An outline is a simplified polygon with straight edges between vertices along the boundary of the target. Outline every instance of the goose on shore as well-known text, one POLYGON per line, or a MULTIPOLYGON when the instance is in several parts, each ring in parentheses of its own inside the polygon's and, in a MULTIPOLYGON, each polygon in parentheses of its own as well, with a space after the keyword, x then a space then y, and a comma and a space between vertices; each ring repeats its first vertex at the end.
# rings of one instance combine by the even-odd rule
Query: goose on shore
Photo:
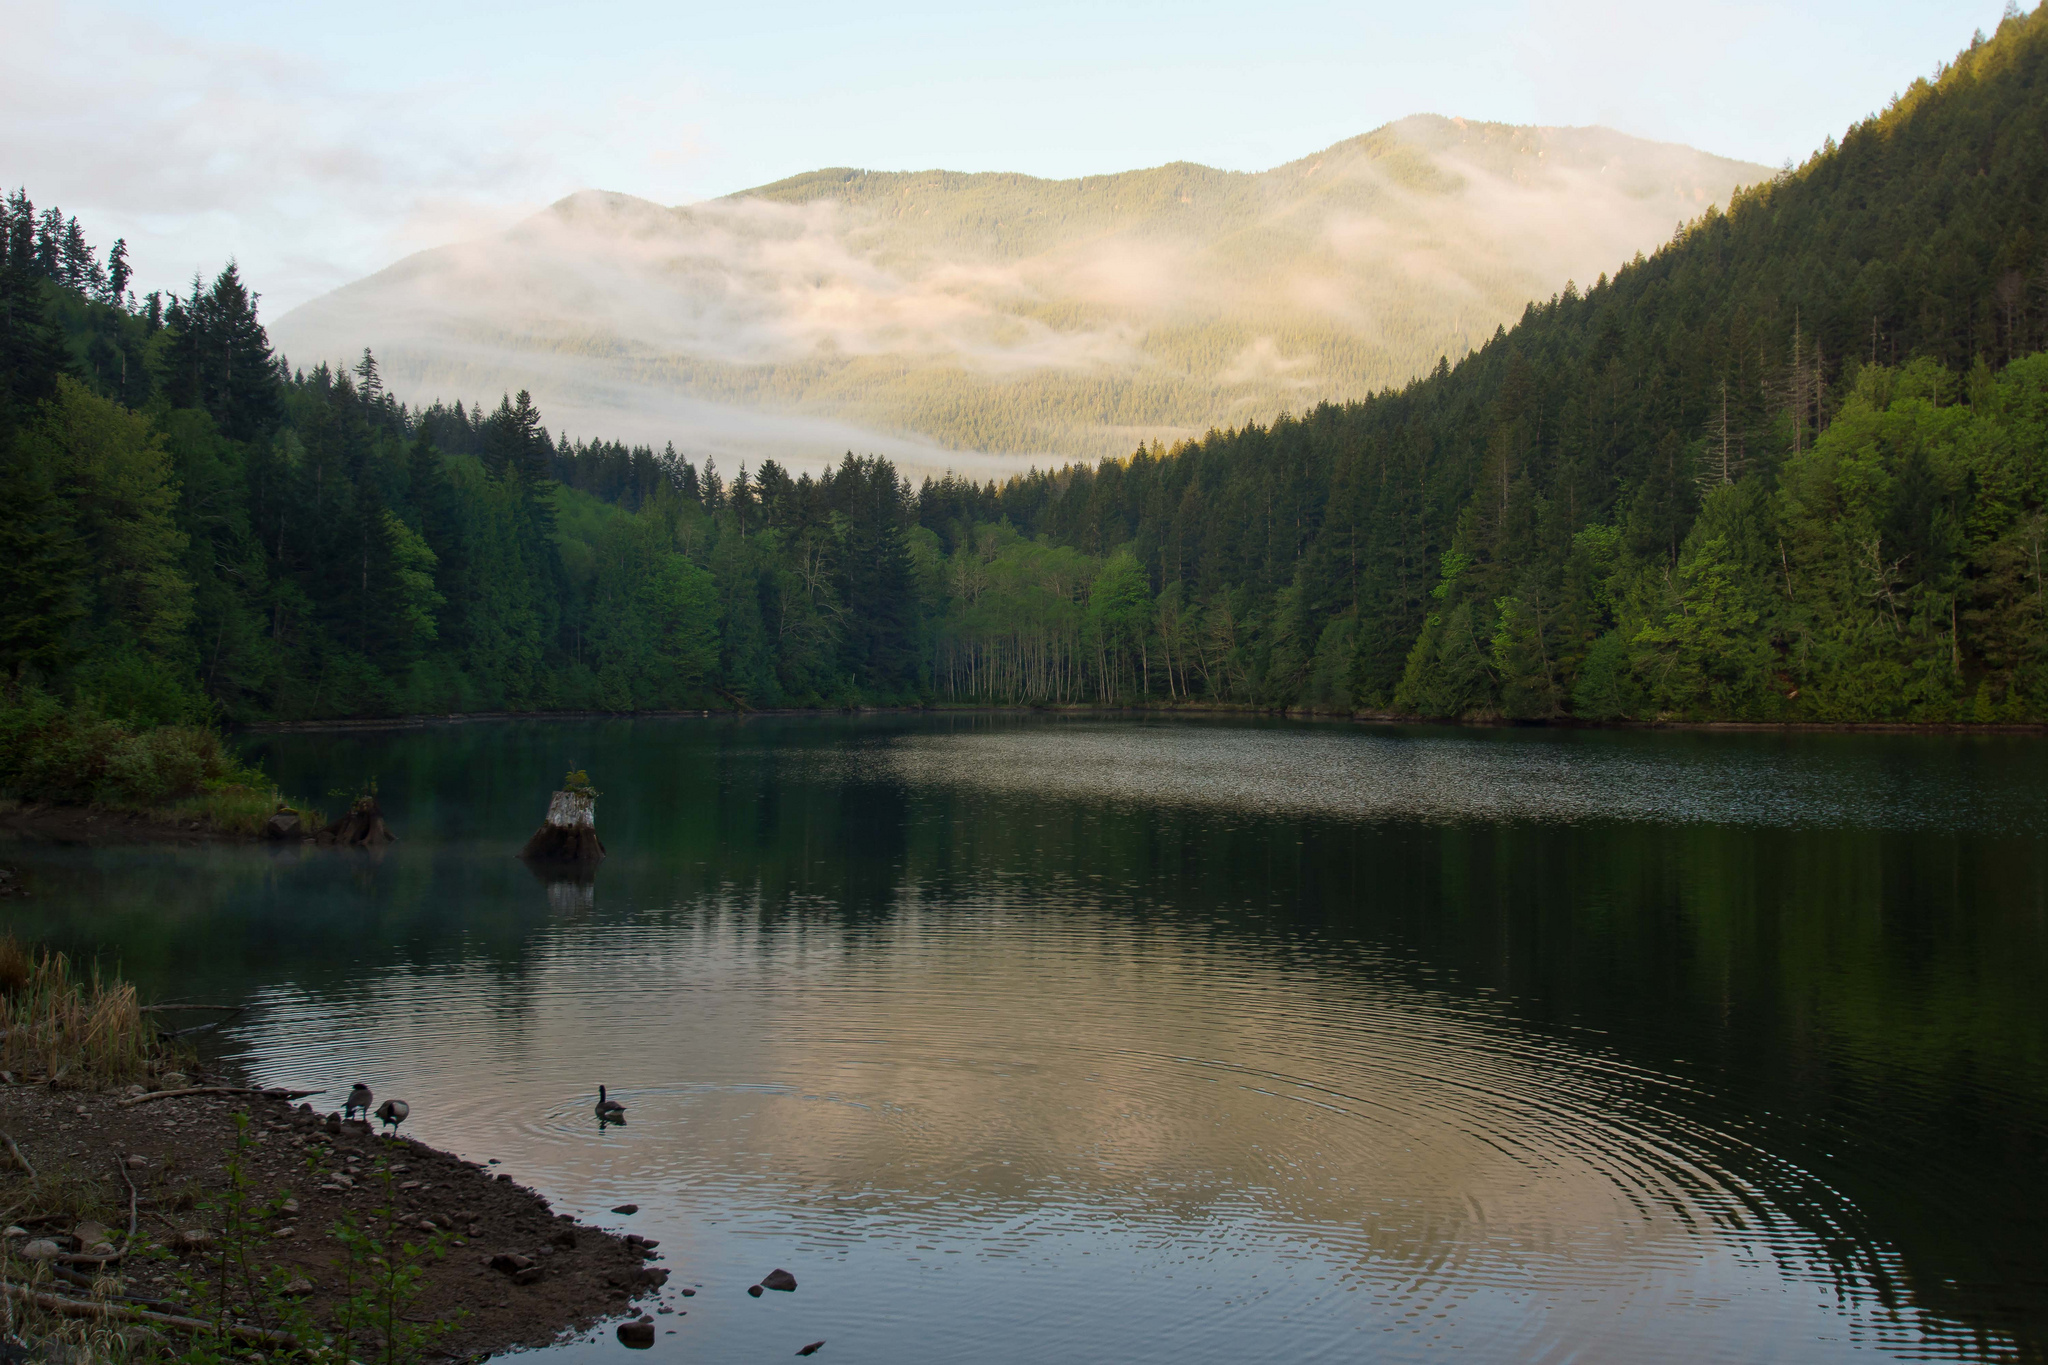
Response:
POLYGON ((605 1086, 600 1085, 599 1099, 594 1112, 601 1122, 613 1121, 623 1119, 625 1112, 625 1107, 619 1101, 608 1098, 605 1086))
POLYGON ((405 1101, 394 1099, 386 1099, 375 1111, 377 1118, 395 1134, 398 1125, 404 1122, 409 1115, 409 1106, 405 1101))
POLYGON ((343 1110, 344 1118, 353 1117, 357 1111, 367 1120, 374 1095, 369 1087, 361 1082, 355 1082, 348 1095, 343 1110))

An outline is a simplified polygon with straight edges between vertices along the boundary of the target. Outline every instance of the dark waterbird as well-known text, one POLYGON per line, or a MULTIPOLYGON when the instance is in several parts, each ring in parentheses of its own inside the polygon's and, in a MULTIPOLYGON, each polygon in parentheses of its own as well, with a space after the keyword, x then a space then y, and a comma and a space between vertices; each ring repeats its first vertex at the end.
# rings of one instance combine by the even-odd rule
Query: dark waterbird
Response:
POLYGON ((623 1122, 626 1108, 619 1102, 608 1097, 605 1086, 600 1085, 599 1099, 594 1111, 600 1122, 623 1122))
POLYGON ((406 1120, 409 1115, 409 1106, 405 1101, 394 1099, 386 1099, 375 1111, 377 1118, 395 1134, 398 1126, 406 1120))
POLYGON ((815 1353, 826 1343, 823 1339, 801 1347, 796 1353, 797 1356, 809 1356, 815 1353))
POLYGON ((342 1112, 344 1118, 354 1117, 358 1110, 367 1119, 373 1100, 373 1094, 369 1087, 361 1082, 355 1082, 349 1093, 342 1112))

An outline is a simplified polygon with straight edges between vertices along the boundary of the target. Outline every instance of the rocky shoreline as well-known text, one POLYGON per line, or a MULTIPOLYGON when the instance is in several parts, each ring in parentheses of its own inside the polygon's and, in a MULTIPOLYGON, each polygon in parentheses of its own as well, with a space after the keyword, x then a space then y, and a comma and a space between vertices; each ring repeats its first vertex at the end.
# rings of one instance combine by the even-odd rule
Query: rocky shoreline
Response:
POLYGON ((408 1139, 373 1134, 368 1124, 325 1118, 281 1092, 222 1086, 154 1092, 77 1092, 45 1084, 0 1083, 0 1128, 12 1151, 0 1151, 0 1206, 8 1207, 4 1260, 8 1294, 112 1309, 106 1325, 153 1334, 170 1318, 218 1320, 212 1286, 225 1275, 228 1315, 251 1345, 271 1333, 356 1331, 364 1341, 386 1330, 407 1334, 420 1359, 458 1361, 548 1344, 620 1317, 651 1343, 659 1314, 694 1289, 671 1289, 654 1244, 636 1236, 580 1224, 504 1174, 408 1139), (365 1313, 381 1291, 393 1313, 388 1323, 365 1313))
POLYGON ((26 804, 0 810, 0 829, 32 842, 92 845, 142 843, 204 844, 209 843, 262 843, 261 835, 220 829, 207 820, 191 818, 171 818, 146 813, 78 805, 26 804))

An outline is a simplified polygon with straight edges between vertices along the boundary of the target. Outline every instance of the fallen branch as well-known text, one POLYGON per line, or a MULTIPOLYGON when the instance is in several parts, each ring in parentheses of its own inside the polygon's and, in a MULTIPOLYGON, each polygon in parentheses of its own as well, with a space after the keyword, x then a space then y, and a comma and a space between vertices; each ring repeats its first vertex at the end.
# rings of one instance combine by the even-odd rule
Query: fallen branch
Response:
POLYGON ((11 1135, 0 1131, 0 1141, 4 1141, 5 1148, 9 1154, 33 1180, 38 1178, 37 1173, 32 1165, 22 1153, 11 1135))
POLYGON ((220 1326, 195 1318, 100 1302, 86 1302, 38 1292, 12 1284, 0 1284, 7 1297, 67 1316, 141 1323, 196 1333, 225 1335, 249 1344, 294 1349, 300 1344, 294 1334, 231 1323, 220 1326))
MULTIPOLYGON (((102 1297, 98 1291, 103 1281, 95 1277, 67 1269, 61 1266, 51 1266, 51 1272, 55 1277, 74 1287, 94 1294, 96 1298, 102 1297)), ((179 1306, 167 1300, 138 1297, 132 1294, 115 1292, 104 1295, 108 1300, 127 1305, 164 1310, 174 1309, 179 1306)))
POLYGON ((116 1153, 115 1159, 120 1173, 130 1192, 130 1214, 126 1237, 122 1248, 124 1252, 132 1247, 137 1229, 139 1205, 139 1193, 129 1173, 126 1159, 116 1153))
POLYGON ((177 1089, 151 1092, 118 1101, 123 1106, 132 1106, 172 1098, 200 1095, 257 1095, 293 1101, 324 1092, 320 1090, 287 1090, 258 1087, 210 1086, 196 1086, 177 1089))
POLYGON ((235 1014, 230 1014, 205 1023, 162 1033, 164 1039, 175 1039, 218 1028, 233 1018, 235 1014))

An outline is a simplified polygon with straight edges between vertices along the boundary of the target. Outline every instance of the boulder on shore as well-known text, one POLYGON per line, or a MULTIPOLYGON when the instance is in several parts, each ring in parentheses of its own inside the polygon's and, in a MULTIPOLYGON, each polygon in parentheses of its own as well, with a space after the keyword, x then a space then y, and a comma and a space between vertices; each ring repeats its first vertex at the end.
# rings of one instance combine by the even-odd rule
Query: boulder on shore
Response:
POLYGON ((602 859, 606 852, 596 832, 594 818, 595 792, 560 789, 553 793, 544 822, 522 849, 520 856, 529 861, 553 863, 591 863, 602 859))

